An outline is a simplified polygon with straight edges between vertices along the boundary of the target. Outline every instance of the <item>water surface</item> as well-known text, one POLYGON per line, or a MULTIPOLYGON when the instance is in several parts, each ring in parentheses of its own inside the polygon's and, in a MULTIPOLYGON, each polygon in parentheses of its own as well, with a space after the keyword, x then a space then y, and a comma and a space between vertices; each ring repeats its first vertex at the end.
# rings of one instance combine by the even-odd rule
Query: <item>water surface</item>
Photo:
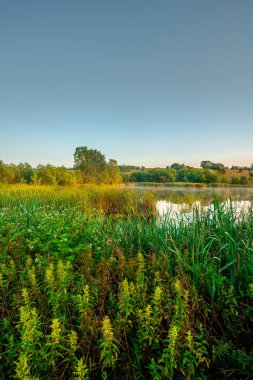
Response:
POLYGON ((152 187, 154 186, 146 187, 139 186, 135 188, 149 190, 155 193, 155 196, 157 200, 156 205, 157 212, 162 216, 169 213, 171 218, 177 217, 181 215, 188 216, 192 215, 193 210, 197 209, 202 212, 210 208, 213 209, 213 201, 215 197, 224 208, 233 207, 234 210, 238 215, 242 209, 246 211, 253 205, 253 188, 248 187, 205 187, 201 188, 195 187, 190 188, 188 187, 152 187))

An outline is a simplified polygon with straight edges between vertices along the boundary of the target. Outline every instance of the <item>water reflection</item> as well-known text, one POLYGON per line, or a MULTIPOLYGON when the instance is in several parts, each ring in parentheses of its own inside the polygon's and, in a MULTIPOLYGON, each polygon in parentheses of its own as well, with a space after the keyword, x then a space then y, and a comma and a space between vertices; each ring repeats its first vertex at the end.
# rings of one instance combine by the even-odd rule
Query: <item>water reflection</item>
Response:
MULTIPOLYGON (((200 201, 195 201, 191 204, 185 203, 176 203, 169 201, 163 200, 159 200, 156 204, 156 209, 159 215, 163 217, 168 216, 174 219, 178 218, 180 216, 186 217, 187 219, 192 217, 196 211, 200 212, 200 213, 204 212, 208 210, 214 211, 214 207, 213 202, 207 205, 203 205, 200 201)), ((231 199, 227 199, 221 203, 221 208, 225 211, 232 208, 234 215, 239 215, 243 211, 247 213, 252 206, 252 202, 247 200, 240 200, 232 201, 231 199)))
POLYGON ((204 212, 208 209, 213 210, 213 200, 216 199, 225 210, 231 206, 237 216, 243 209, 246 213, 253 203, 253 188, 239 187, 205 187, 201 188, 177 187, 156 187, 158 188, 150 187, 137 187, 140 189, 150 190, 154 193, 157 200, 156 204, 157 212, 162 216, 168 213, 171 218, 175 218, 179 216, 190 217, 193 215, 193 210, 197 210, 200 212, 204 212))

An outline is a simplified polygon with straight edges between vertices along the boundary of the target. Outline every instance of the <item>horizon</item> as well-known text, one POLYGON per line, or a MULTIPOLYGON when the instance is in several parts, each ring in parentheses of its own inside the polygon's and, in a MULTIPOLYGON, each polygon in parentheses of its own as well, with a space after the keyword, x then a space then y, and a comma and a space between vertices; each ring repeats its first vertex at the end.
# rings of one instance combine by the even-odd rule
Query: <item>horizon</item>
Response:
POLYGON ((105 3, 98 0, 88 3, 77 0, 74 4, 64 0, 38 2, 14 0, 10 3, 0 3, 0 110, 0 159, 7 163, 29 162, 33 167, 43 164, 72 167, 74 150, 78 145, 100 150, 106 157, 116 159, 119 164, 153 167, 165 167, 177 162, 199 168, 201 160, 220 162, 229 167, 233 165, 250 166, 253 161, 252 143, 253 139, 253 78, 252 74, 253 58, 252 40, 253 36, 252 16, 253 4, 251 0, 226 2, 217 0, 205 2, 198 0, 174 2, 160 0, 154 4, 143 0, 124 3, 109 0, 105 3))

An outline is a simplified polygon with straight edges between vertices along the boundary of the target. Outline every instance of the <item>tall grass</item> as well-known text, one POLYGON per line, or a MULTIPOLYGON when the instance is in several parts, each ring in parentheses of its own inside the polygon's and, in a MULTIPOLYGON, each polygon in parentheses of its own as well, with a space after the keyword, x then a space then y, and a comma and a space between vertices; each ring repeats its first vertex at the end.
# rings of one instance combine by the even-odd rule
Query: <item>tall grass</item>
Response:
POLYGON ((32 189, 31 193, 23 194, 21 188, 1 192, 0 227, 0 263, 1 333, 0 339, 1 355, 0 378, 37 379, 179 379, 248 378, 252 377, 253 359, 253 306, 253 210, 236 214, 233 207, 226 209, 215 202, 213 208, 203 214, 196 212, 192 220, 156 219, 150 211, 146 216, 144 210, 151 202, 151 196, 134 195, 114 188, 109 196, 109 189, 92 189, 88 195, 79 189, 56 195, 52 189, 32 189), (131 205, 124 210, 126 193, 131 205), (114 200, 116 206, 111 206, 111 196, 114 200))
POLYGON ((154 196, 150 191, 142 192, 127 189, 123 189, 119 186, 93 185, 60 186, 42 186, 14 185, 10 186, 0 185, 0 207, 6 207, 10 208, 17 205, 21 205, 27 208, 51 205, 55 207, 72 207, 80 209, 84 211, 98 210, 108 214, 122 214, 148 212, 154 213, 154 196))

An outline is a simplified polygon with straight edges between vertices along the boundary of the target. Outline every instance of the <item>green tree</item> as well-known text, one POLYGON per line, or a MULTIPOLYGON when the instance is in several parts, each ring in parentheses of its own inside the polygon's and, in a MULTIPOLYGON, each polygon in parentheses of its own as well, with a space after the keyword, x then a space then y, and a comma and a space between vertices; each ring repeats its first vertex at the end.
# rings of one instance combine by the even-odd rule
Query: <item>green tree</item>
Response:
POLYGON ((226 171, 226 170, 225 166, 221 163, 214 163, 210 161, 202 161, 200 165, 203 169, 209 169, 216 170, 222 173, 223 175, 226 171))
POLYGON ((34 174, 34 171, 32 167, 29 163, 25 162, 26 163, 19 163, 19 164, 16 168, 15 166, 16 171, 15 182, 21 183, 25 183, 29 184, 32 183, 32 179, 34 174))
POLYGON ((107 165, 107 168, 109 176, 109 180, 111 184, 113 184, 120 183, 122 180, 118 166, 117 161, 114 159, 109 159, 109 161, 107 165))
POLYGON ((57 167, 56 170, 56 180, 58 185, 71 185, 76 183, 77 181, 77 179, 74 171, 73 170, 69 170, 63 166, 61 167, 57 167))
POLYGON ((174 163, 170 166, 170 170, 171 169, 179 170, 185 167, 185 165, 184 164, 174 163))
POLYGON ((240 175, 240 184, 247 184, 248 181, 246 176, 242 175, 241 177, 240 175))
POLYGON ((212 162, 207 160, 208 161, 201 161, 201 162, 200 166, 204 169, 213 169, 213 166, 216 165, 212 162))
POLYGON ((4 163, 4 162, 0 160, 0 183, 13 183, 15 178, 15 169, 10 165, 4 163))
POLYGON ((93 182, 101 182, 106 168, 106 163, 105 156, 99 151, 95 149, 89 149, 85 146, 81 146, 76 148, 74 155, 74 167, 80 170, 82 174, 82 179, 84 183, 93 182))
POLYGON ((56 168, 53 166, 49 164, 45 165, 38 165, 36 171, 36 182, 40 183, 38 184, 49 185, 55 185, 56 183, 56 168))

